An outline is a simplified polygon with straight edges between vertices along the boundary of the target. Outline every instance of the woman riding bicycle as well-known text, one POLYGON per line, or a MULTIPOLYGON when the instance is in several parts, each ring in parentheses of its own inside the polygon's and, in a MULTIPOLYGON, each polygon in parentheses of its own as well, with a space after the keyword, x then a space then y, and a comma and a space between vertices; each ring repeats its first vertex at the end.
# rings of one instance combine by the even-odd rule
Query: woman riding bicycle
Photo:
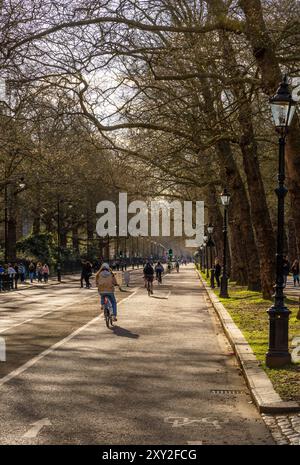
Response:
POLYGON ((115 277, 107 263, 103 263, 100 269, 96 275, 96 284, 99 293, 101 297, 101 309, 103 310, 104 307, 105 297, 109 298, 112 305, 113 311, 113 321, 117 321, 117 304, 114 292, 114 287, 118 285, 115 277))

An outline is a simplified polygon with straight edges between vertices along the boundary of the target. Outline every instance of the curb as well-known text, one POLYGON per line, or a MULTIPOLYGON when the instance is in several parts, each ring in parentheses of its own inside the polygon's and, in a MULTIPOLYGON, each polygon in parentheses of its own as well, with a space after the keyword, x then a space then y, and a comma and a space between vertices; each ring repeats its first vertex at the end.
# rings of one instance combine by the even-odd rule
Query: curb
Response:
POLYGON ((296 412, 300 411, 300 404, 290 401, 283 401, 279 395, 274 389, 271 381, 260 365, 250 346, 240 330, 236 325, 228 312, 213 291, 206 284, 198 270, 196 270, 199 278, 202 283, 213 306, 221 323, 225 333, 233 349, 241 368, 255 405, 260 413, 278 413, 296 412))

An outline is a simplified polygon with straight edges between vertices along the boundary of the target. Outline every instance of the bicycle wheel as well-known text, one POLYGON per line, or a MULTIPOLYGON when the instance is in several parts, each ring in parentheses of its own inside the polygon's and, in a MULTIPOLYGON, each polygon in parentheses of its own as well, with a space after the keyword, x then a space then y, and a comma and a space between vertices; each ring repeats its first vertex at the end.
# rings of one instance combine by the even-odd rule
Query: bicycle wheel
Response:
POLYGON ((110 320, 109 310, 106 307, 104 311, 105 313, 105 320, 107 328, 109 328, 110 320))

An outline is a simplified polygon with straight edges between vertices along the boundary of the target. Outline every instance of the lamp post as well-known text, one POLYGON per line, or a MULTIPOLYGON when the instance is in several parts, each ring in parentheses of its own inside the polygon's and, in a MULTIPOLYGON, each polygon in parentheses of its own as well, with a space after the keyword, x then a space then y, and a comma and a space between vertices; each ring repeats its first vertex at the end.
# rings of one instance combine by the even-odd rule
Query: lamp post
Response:
POLYGON ((221 201, 224 207, 223 228, 223 266, 220 289, 220 297, 225 298, 229 298, 228 291, 228 286, 227 263, 227 224, 228 208, 230 201, 230 195, 226 188, 225 188, 221 194, 221 201))
POLYGON ((9 229, 10 213, 11 207, 9 207, 10 201, 12 196, 19 193, 25 189, 26 187, 23 176, 14 178, 6 179, 6 173, 5 171, 4 190, 4 260, 7 264, 10 259, 16 257, 10 257, 9 244, 9 229), (18 187, 14 192, 11 192, 10 186, 14 184, 18 187))
POLYGON ((203 243, 200 247, 200 254, 201 252, 200 261, 200 267, 201 271, 203 271, 204 265, 204 248, 203 243))
POLYGON ((285 176, 285 148, 286 138, 296 107, 296 103, 292 98, 287 81, 287 77, 285 76, 276 93, 270 100, 270 104, 276 129, 279 134, 279 153, 278 176, 278 186, 275 191, 278 199, 277 212, 278 223, 277 228, 276 272, 276 278, 274 299, 274 303, 268 311, 269 319, 269 344, 268 351, 266 355, 266 365, 271 368, 275 368, 283 366, 291 362, 291 356, 288 349, 288 340, 289 318, 290 312, 283 301, 285 297, 283 293, 284 284, 283 265, 284 233, 284 201, 287 193, 287 189, 284 184, 285 176))
POLYGON ((57 276, 58 282, 61 282, 61 229, 60 206, 62 201, 63 203, 63 201, 58 195, 57 200, 57 236, 58 252, 57 257, 58 255, 57 264, 57 276))
POLYGON ((210 274, 211 280, 211 288, 215 288, 214 279, 214 275, 215 271, 213 261, 213 248, 215 245, 212 238, 213 229, 214 229, 211 223, 209 223, 209 225, 207 227, 208 237, 207 246, 209 247, 210 251, 210 266, 211 276, 210 274))
POLYGON ((208 246, 207 248, 208 236, 206 235, 203 236, 204 246, 205 259, 206 273, 206 278, 209 278, 209 272, 208 255, 208 246))

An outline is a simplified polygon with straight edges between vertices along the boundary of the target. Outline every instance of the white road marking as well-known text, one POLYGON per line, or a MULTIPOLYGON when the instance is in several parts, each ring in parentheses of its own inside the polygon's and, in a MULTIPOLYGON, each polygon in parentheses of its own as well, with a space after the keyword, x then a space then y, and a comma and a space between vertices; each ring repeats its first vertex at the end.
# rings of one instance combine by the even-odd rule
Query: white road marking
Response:
POLYGON ((188 441, 187 444, 190 445, 203 445, 203 442, 201 441, 188 441))
POLYGON ((40 420, 39 420, 34 423, 30 424, 33 426, 22 436, 25 438, 35 438, 39 433, 44 426, 51 426, 52 424, 50 420, 47 419, 49 418, 45 418, 40 420))
POLYGON ((189 426, 193 424, 200 423, 210 424, 216 428, 217 429, 221 429, 221 427, 218 420, 213 420, 209 418, 204 418, 192 419, 185 417, 168 417, 163 420, 167 423, 171 423, 172 427, 176 427, 189 426))
MULTIPOLYGON (((99 320, 99 316, 97 316, 81 327, 76 330, 72 333, 63 339, 54 344, 47 349, 31 359, 24 364, 19 367, 11 372, 0 380, 0 387, 2 386, 11 380, 15 378, 24 372, 29 368, 48 355, 60 347, 90 326, 99 320)), ((118 304, 119 306, 136 294, 139 288, 137 288, 135 292, 134 292, 129 296, 121 300, 118 304)))
POLYGON ((155 290, 153 295, 151 295, 152 298, 163 299, 167 300, 169 297, 171 293, 171 291, 169 291, 167 295, 162 294, 162 292, 158 289, 159 290, 155 290))

